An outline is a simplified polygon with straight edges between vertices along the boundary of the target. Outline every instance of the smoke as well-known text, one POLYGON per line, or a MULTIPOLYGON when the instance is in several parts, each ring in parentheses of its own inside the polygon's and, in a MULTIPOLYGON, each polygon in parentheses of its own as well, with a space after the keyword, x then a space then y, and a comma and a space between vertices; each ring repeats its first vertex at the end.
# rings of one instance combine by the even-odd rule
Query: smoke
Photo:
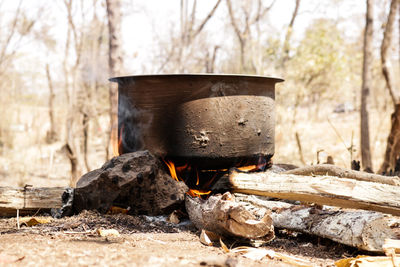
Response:
POLYGON ((145 146, 143 138, 143 135, 150 126, 152 119, 152 115, 144 111, 139 109, 132 104, 127 96, 119 94, 118 115, 118 123, 119 135, 121 139, 122 145, 122 153, 128 153, 140 150, 142 150, 145 146))

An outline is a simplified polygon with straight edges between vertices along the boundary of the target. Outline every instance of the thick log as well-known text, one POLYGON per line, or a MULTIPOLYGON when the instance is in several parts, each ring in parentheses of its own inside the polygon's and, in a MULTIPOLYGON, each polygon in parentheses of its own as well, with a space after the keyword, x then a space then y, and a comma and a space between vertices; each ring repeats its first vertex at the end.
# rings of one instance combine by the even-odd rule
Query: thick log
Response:
POLYGON ((0 216, 16 216, 16 210, 20 210, 20 214, 28 214, 34 212, 38 210, 49 210, 53 208, 61 208, 63 203, 62 202, 62 196, 67 188, 59 187, 45 187, 41 188, 27 187, 22 188, 4 187, 0 187, 0 216))
POLYGON ((193 198, 187 195, 185 204, 190 219, 197 228, 213 232, 222 236, 237 237, 247 239, 261 239, 264 241, 268 241, 274 239, 274 229, 272 225, 272 220, 267 210, 260 219, 252 212, 246 210, 243 204, 236 203, 233 196, 228 192, 223 195, 216 195, 210 196, 206 201, 199 198, 193 198))
POLYGON ((379 252, 384 252, 383 246, 386 239, 400 239, 400 218, 393 216, 373 211, 355 210, 346 210, 329 208, 319 209, 315 207, 297 205, 276 201, 267 200, 266 198, 257 196, 240 194, 235 194, 236 200, 240 203, 247 203, 246 208, 251 211, 253 209, 259 210, 264 207, 271 215, 274 227, 279 228, 292 230, 310 234, 330 239, 339 243, 359 248, 363 250, 379 252))
POLYGON ((400 187, 391 185, 362 181, 351 179, 328 176, 320 176, 316 177, 285 174, 279 174, 270 172, 254 173, 243 173, 233 172, 228 176, 223 176, 217 184, 220 189, 222 187, 235 193, 241 193, 258 195, 291 200, 295 200, 323 205, 336 206, 346 208, 372 210, 396 215, 400 215, 400 187))
POLYGON ((358 180, 363 181, 374 182, 386 184, 400 186, 400 178, 397 176, 386 176, 347 169, 333 165, 329 164, 322 164, 316 165, 303 167, 290 170, 282 172, 286 174, 305 175, 326 175, 333 176, 341 178, 346 178, 358 180))

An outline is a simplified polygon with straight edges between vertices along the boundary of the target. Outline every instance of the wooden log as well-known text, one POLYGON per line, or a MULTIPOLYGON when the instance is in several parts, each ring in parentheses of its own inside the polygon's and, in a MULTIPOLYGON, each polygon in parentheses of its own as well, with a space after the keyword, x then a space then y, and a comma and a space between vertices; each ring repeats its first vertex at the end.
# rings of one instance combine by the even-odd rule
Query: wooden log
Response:
POLYGON ((386 184, 400 186, 400 178, 397 176, 386 176, 358 171, 348 169, 329 164, 322 164, 316 165, 303 167, 290 170, 283 172, 284 174, 307 175, 326 175, 333 176, 341 178, 346 178, 364 181, 374 182, 386 184))
POLYGON ((310 234, 330 239, 339 243, 359 248, 363 250, 379 252, 384 252, 383 246, 386 239, 400 239, 400 218, 393 216, 373 211, 355 210, 349 210, 329 208, 319 209, 314 207, 299 205, 295 205, 278 201, 267 200, 266 198, 257 196, 240 194, 234 194, 238 203, 247 203, 246 209, 248 210, 264 208, 270 212, 274 227, 279 228, 292 230, 310 234))
POLYGON ((35 212, 40 209, 43 210, 48 210, 54 208, 61 208, 63 203, 62 202, 62 196, 66 189, 62 187, 43 187, 39 188, 27 187, 20 188, 10 187, 0 187, 0 216, 16 216, 16 209, 20 210, 21 215, 30 213, 35 212))
POLYGON ((358 209, 372 210, 396 215, 400 215, 400 187, 391 185, 362 181, 351 179, 328 176, 320 176, 316 177, 285 174, 279 174, 270 172, 254 173, 245 173, 233 172, 228 176, 223 176, 217 184, 217 187, 222 187, 234 193, 241 193, 258 195, 291 200, 296 200, 304 202, 316 203, 316 204, 358 209))
POLYGON ((261 239, 264 241, 268 241, 274 239, 274 229, 272 225, 272 220, 268 212, 265 212, 259 220, 255 214, 247 210, 240 204, 235 202, 233 196, 228 192, 223 195, 216 195, 210 196, 206 201, 199 198, 193 198, 187 195, 185 204, 190 219, 197 228, 213 232, 219 235, 224 236, 237 237, 247 239, 261 239))

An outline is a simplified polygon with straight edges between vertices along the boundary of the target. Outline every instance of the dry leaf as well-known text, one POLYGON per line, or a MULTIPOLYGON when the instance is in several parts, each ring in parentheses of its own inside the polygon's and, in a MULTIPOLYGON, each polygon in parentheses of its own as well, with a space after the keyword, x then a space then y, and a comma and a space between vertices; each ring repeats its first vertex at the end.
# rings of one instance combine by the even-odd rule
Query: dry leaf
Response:
POLYGON ((244 257, 257 261, 261 260, 263 258, 269 254, 271 252, 265 249, 252 249, 247 252, 243 254, 244 257))
POLYGON ((276 252, 274 258, 280 259, 281 260, 287 263, 289 263, 296 266, 303 267, 313 266, 314 265, 310 262, 306 260, 292 256, 285 254, 276 252))
POLYGON ((208 236, 205 230, 204 229, 201 231, 200 238, 200 242, 205 245, 208 246, 213 246, 213 242, 211 240, 208 236))
POLYGON ((51 217, 25 217, 19 219, 19 224, 20 226, 24 225, 29 227, 34 226, 40 224, 44 224, 49 223, 53 220, 52 219, 51 217))
POLYGON ((394 264, 391 257, 377 256, 359 256, 355 258, 353 258, 343 259, 336 262, 335 261, 335 266, 338 267, 373 267, 377 266, 382 267, 388 267, 399 266, 399 264, 394 264))
POLYGON ((213 246, 214 244, 220 240, 221 236, 213 232, 208 231, 203 229, 201 232, 200 237, 200 242, 205 245, 209 246, 213 246))
POLYGON ((312 266, 312 263, 310 262, 296 257, 290 256, 286 254, 276 252, 272 250, 268 250, 260 248, 255 248, 243 246, 235 248, 230 251, 236 253, 242 253, 244 252, 243 256, 255 260, 260 260, 266 256, 267 256, 272 259, 274 258, 282 260, 284 262, 292 264, 290 265, 299 266, 312 266))
POLYGON ((120 235, 118 231, 114 229, 98 229, 97 231, 100 236, 105 237, 119 237, 120 235))
POLYGON ((221 238, 219 239, 220 243, 221 246, 224 251, 224 252, 229 253, 230 252, 229 248, 225 245, 221 238))

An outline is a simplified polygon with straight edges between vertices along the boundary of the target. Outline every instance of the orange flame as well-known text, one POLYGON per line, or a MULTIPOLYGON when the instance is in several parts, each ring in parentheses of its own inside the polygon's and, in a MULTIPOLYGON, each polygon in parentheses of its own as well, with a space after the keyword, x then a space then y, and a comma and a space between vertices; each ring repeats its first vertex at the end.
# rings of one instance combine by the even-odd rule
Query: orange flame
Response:
POLYGON ((258 169, 257 165, 250 165, 246 166, 238 167, 237 169, 241 171, 248 172, 253 171, 258 169))
MULTIPOLYGON (((168 168, 171 176, 174 180, 179 181, 183 181, 190 187, 187 194, 193 197, 199 197, 210 194, 213 191, 208 190, 217 177, 221 177, 221 176, 229 171, 228 169, 221 169, 211 170, 199 169, 195 166, 192 166, 187 163, 180 166, 176 166, 175 163, 169 160, 163 159, 164 162, 168 168)), ((255 164, 254 160, 250 161, 245 161, 240 163, 235 167, 239 170, 245 172, 263 171, 267 165, 265 158, 260 158, 255 164)))
POLYGON ((122 125, 119 132, 118 137, 115 136, 115 132, 114 135, 112 132, 113 137, 112 138, 112 145, 113 155, 114 157, 123 154, 122 147, 122 138, 124 129, 124 125, 122 123, 122 125))
POLYGON ((198 190, 194 189, 190 189, 187 193, 189 195, 193 197, 199 197, 203 195, 207 195, 211 193, 211 191, 198 190))
MULTIPOLYGON (((179 181, 183 181, 183 179, 177 175, 183 171, 192 169, 190 165, 186 163, 185 165, 181 166, 175 166, 175 164, 171 161, 163 159, 164 162, 167 166, 169 170, 171 176, 174 180, 179 181)), ((211 191, 202 190, 198 189, 189 189, 189 191, 185 193, 193 197, 199 197, 203 195, 207 195, 211 193, 211 191)), ((196 185, 199 185, 199 179, 200 181, 198 170, 196 170, 196 185)))
POLYGON ((171 177, 177 181, 181 181, 180 180, 177 175, 175 165, 172 161, 169 161, 163 160, 165 164, 166 164, 169 169, 171 177))

